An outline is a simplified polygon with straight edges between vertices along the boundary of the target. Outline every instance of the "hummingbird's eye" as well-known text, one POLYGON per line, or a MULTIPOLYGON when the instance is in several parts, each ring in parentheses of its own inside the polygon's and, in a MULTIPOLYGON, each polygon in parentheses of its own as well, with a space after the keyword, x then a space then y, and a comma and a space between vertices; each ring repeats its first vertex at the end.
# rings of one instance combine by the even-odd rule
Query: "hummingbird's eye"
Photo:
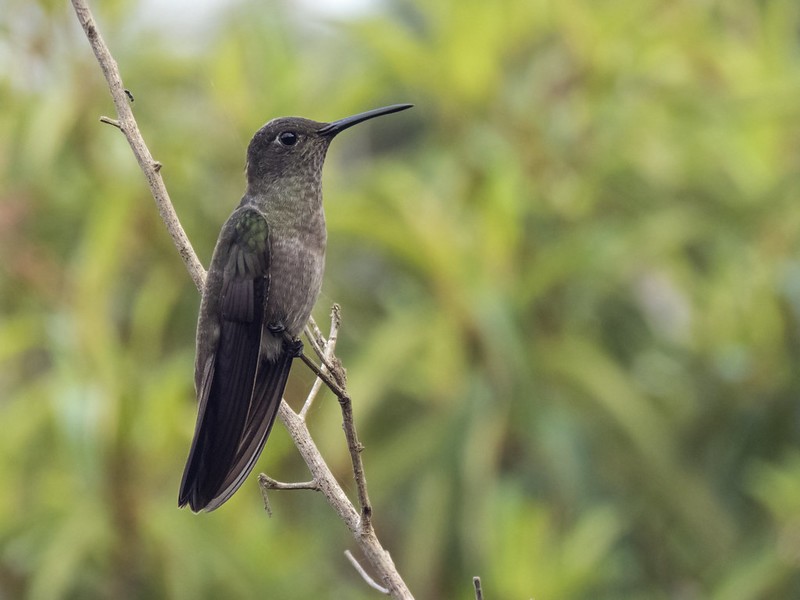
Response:
POLYGON ((286 131, 278 134, 277 139, 282 145, 287 146, 293 146, 298 142, 298 137, 296 133, 290 131, 286 131))

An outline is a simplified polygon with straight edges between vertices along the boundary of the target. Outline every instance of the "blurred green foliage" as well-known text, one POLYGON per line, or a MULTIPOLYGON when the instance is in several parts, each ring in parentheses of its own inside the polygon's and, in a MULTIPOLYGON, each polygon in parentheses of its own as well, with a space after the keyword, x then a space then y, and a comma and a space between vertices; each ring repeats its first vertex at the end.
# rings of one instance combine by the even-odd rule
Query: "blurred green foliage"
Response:
MULTIPOLYGON (((797 0, 643 0, 569 1, 393 0, 347 18, 325 17, 289 3, 231 2, 200 30, 144 18, 135 2, 96 2, 96 16, 135 98, 134 111, 202 261, 207 262, 220 225, 242 194, 244 150, 252 133, 269 118, 292 113, 326 121, 387 103, 412 101, 418 108, 349 132, 333 145, 324 177, 330 242, 326 283, 316 313, 322 323, 334 300, 344 307, 340 355, 348 368, 379 533, 418 598, 471 598, 471 575, 482 575, 486 598, 710 598, 721 600, 800 597, 800 8, 797 0)), ((341 554, 355 545, 322 498, 309 492, 273 494, 274 518, 267 518, 254 480, 216 514, 197 516, 176 509, 177 487, 195 419, 192 383, 193 339, 198 296, 161 224, 124 136, 96 119, 114 111, 97 65, 67 3, 6 0, 0 32, 0 513, 0 598, 375 598, 341 554)), ((327 394, 311 413, 311 429, 334 470, 352 492, 337 405, 327 394)), ((303 480, 307 471, 279 425, 258 467, 283 480, 303 480)), ((298 364, 286 396, 297 405, 312 379, 298 364)))

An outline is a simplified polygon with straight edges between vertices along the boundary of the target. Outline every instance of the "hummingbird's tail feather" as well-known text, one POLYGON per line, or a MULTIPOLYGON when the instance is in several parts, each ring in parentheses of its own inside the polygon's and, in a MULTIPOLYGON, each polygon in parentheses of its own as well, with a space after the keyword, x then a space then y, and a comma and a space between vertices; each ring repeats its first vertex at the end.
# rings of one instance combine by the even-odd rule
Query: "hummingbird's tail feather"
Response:
POLYGON ((264 448, 277 414, 289 374, 294 355, 284 350, 274 361, 262 361, 258 369, 253 391, 253 402, 234 462, 231 466, 218 494, 204 508, 209 511, 216 509, 229 499, 243 483, 254 467, 264 448))
POLYGON ((194 512, 216 509, 235 492, 252 469, 261 452, 275 417, 287 381, 292 356, 285 352, 271 361, 259 360, 261 328, 257 324, 226 321, 221 329, 218 350, 205 366, 199 390, 200 404, 195 435, 182 479, 179 495, 179 506, 189 505, 194 512))
POLYGON ((223 481, 235 456, 248 414, 258 359, 261 332, 257 324, 231 321, 225 321, 220 330, 218 351, 208 361, 204 368, 201 387, 198 391, 199 401, 198 417, 194 437, 182 480, 179 496, 179 507, 188 503, 193 511, 200 511, 212 499, 223 481))

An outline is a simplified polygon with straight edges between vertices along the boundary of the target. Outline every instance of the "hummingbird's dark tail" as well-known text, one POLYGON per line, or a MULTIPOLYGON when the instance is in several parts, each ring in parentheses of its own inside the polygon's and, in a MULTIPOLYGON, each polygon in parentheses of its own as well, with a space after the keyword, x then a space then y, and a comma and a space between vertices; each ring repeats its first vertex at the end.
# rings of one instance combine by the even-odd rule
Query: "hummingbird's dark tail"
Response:
POLYGON ((227 323, 220 340, 220 350, 204 369, 201 387, 209 391, 205 402, 201 399, 195 435, 182 479, 179 495, 179 506, 189 505, 193 512, 214 510, 230 498, 242 484, 253 468, 263 449, 277 413, 295 353, 285 348, 274 360, 258 359, 258 350, 252 352, 259 344, 256 331, 248 330, 248 324, 235 324, 227 323), (242 331, 230 331, 231 325, 241 325, 242 331), (240 342, 248 337, 253 338, 249 344, 240 342), (233 342, 225 348, 229 339, 233 342))

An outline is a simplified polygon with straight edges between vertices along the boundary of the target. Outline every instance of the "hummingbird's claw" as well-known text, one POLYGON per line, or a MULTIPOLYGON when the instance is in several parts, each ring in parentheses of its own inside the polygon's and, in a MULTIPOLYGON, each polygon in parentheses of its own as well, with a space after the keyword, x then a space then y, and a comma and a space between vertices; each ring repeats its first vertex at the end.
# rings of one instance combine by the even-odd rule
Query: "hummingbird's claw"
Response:
POLYGON ((287 336, 284 340, 284 348, 291 356, 295 358, 299 358, 303 353, 304 345, 302 341, 298 339, 292 339, 287 336))
POLYGON ((282 322, 276 322, 274 323, 269 323, 267 326, 268 331, 274 335, 283 337, 283 348, 294 358, 300 357, 303 353, 303 344, 301 340, 291 337, 285 330, 285 328, 282 322))

